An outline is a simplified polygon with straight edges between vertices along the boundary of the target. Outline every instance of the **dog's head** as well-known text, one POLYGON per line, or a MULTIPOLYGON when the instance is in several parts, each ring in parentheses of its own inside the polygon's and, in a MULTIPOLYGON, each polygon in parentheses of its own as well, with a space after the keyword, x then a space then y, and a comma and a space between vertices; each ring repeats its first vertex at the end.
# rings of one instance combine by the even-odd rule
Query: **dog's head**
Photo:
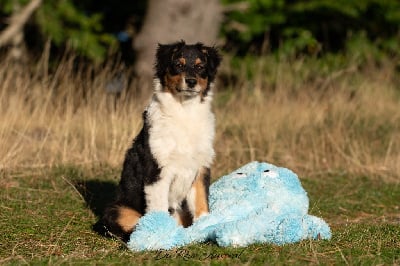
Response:
POLYGON ((201 43, 197 43, 192 45, 188 45, 183 41, 165 45, 159 44, 156 55, 156 76, 160 81, 162 86, 162 90, 178 96, 193 97, 199 95, 203 98, 206 96, 215 77, 221 58, 216 48, 206 46, 201 43))

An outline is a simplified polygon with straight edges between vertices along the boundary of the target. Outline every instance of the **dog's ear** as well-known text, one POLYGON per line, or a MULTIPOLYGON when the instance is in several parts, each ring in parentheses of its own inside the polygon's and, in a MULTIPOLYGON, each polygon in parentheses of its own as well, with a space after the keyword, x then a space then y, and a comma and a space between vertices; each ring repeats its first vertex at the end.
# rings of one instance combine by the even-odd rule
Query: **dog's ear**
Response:
POLYGON ((202 48, 202 52, 206 55, 207 61, 207 68, 208 74, 210 81, 213 81, 217 72, 217 69, 220 64, 220 63, 222 60, 222 58, 217 48, 215 47, 211 47, 203 46, 202 48))
POLYGON ((181 49, 185 44, 185 43, 182 39, 182 41, 171 44, 164 45, 162 44, 158 44, 158 47, 156 53, 156 61, 155 65, 156 75, 161 81, 166 74, 168 66, 171 64, 171 61, 174 53, 181 49))

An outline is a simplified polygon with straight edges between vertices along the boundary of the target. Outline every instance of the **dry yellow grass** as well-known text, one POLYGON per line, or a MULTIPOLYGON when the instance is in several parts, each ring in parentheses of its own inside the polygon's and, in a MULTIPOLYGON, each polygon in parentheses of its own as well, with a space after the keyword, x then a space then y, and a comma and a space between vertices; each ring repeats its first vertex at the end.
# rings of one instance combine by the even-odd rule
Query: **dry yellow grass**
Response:
POLYGON ((245 81, 238 92, 233 94, 227 104, 217 108, 218 125, 216 146, 218 152, 217 169, 231 169, 250 160, 264 160, 289 167, 307 176, 322 175, 328 172, 338 172, 361 175, 371 175, 398 182, 400 175, 400 89, 395 85, 399 83, 393 65, 388 61, 384 67, 366 67, 362 71, 351 65, 345 68, 317 77, 303 61, 273 65, 268 63, 257 65, 252 70, 257 73, 254 82, 245 81), (272 79, 262 75, 272 68, 274 73, 272 79))
MULTIPOLYGON (((57 164, 78 164, 107 163, 113 165, 120 163, 126 149, 141 126, 141 112, 146 102, 139 99, 130 101, 128 105, 126 95, 121 95, 117 108, 114 108, 115 100, 115 95, 106 93, 105 88, 107 82, 111 80, 115 72, 110 69, 79 71, 77 75, 73 75, 73 65, 72 60, 61 64, 53 76, 48 76, 43 73, 39 73, 35 76, 21 72, 20 68, 3 66, 0 70, 0 106, 1 111, 0 122, 0 167, 4 168, 49 166, 57 164), (93 76, 92 71, 97 72, 93 76)), ((130 96, 133 100, 135 95, 130 96)))
MULTIPOLYGON (((251 160, 262 160, 291 168, 302 175, 314 176, 330 172, 340 171, 351 174, 371 175, 391 181, 398 181, 400 176, 400 97, 399 84, 394 67, 389 61, 379 68, 371 66, 361 70, 351 65, 323 75, 300 59, 290 63, 273 63, 266 59, 260 59, 249 69, 242 69, 239 73, 252 72, 254 76, 251 80, 239 75, 238 80, 226 90, 219 89, 215 95, 215 111, 217 119, 217 135, 215 143, 217 154, 214 166, 215 177, 226 173, 251 160)), ((107 94, 104 89, 116 72, 110 67, 86 70, 73 71, 74 65, 72 59, 60 64, 54 74, 49 75, 45 64, 40 64, 35 71, 24 70, 10 64, 1 64, 0 72, 0 168, 40 167, 58 164, 84 164, 89 165, 103 163, 120 167, 125 151, 141 126, 141 112, 148 101, 149 95, 122 94, 114 109, 114 95, 107 94)), ((232 71, 225 65, 225 73, 232 71)))

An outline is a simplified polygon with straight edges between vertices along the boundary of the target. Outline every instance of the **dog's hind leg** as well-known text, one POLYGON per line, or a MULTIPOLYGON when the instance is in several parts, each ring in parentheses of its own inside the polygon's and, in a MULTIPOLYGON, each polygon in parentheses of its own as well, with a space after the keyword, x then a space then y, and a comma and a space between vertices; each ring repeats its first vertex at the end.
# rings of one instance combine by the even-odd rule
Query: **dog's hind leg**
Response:
POLYGON ((94 227, 95 230, 101 234, 108 236, 115 236, 120 238, 124 241, 127 242, 138 221, 142 215, 135 210, 129 207, 121 205, 112 205, 106 209, 104 214, 102 218, 94 227))

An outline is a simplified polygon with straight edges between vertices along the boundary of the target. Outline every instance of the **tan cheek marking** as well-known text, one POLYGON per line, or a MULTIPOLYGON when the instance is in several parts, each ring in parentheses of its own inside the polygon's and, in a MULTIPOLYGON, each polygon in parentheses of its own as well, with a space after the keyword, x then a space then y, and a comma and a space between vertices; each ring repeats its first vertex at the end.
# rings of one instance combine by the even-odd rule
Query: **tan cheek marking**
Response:
POLYGON ((205 79, 198 77, 197 79, 198 83, 201 88, 201 96, 204 97, 204 92, 206 89, 208 85, 208 78, 203 78, 205 79))
POLYGON ((201 170, 193 184, 193 188, 195 189, 195 208, 194 219, 196 219, 201 215, 209 212, 208 202, 204 180, 205 170, 201 170))
POLYGON ((118 208, 119 214, 117 221, 117 222, 125 232, 129 232, 133 231, 134 226, 136 225, 141 216, 141 214, 136 211, 132 209, 127 207, 122 206, 118 208))
POLYGON ((175 94, 177 93, 176 88, 179 88, 182 82, 182 79, 185 78, 181 75, 175 75, 173 76, 169 74, 166 74, 165 78, 165 82, 166 86, 163 88, 164 90, 173 94, 175 94))

